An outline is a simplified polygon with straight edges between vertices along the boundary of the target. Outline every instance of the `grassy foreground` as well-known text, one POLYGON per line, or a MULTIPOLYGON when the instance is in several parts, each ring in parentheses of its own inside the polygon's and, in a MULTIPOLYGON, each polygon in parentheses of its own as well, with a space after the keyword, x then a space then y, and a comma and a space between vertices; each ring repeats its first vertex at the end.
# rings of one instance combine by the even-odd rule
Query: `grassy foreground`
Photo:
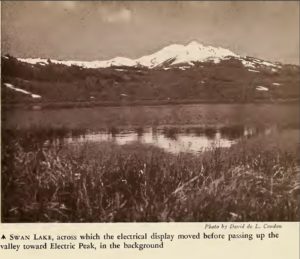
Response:
POLYGON ((183 154, 173 155, 155 147, 138 144, 119 146, 110 143, 96 144, 88 143, 78 146, 51 146, 29 150, 24 150, 16 139, 2 148, 2 222, 115 222, 200 221, 298 221, 300 212, 299 203, 300 183, 299 179, 300 173, 298 155, 298 143, 284 138, 280 140, 278 136, 274 135, 267 138, 249 139, 228 149, 215 148, 197 155, 183 154))

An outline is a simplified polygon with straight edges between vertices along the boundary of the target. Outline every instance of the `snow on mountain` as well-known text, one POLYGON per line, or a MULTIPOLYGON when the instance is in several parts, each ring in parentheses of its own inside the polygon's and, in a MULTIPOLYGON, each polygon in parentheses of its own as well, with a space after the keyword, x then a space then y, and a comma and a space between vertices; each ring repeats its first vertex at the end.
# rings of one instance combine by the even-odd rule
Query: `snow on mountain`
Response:
MULTIPOLYGON (((67 66, 71 66, 74 65, 86 68, 103 68, 113 66, 134 66, 137 64, 133 60, 126 58, 121 57, 117 57, 110 60, 104 61, 66 61, 50 59, 51 63, 58 64, 62 64, 67 66)), ((19 61, 24 62, 31 64, 38 64, 43 65, 48 64, 48 59, 36 58, 18 58, 19 61)))
POLYGON ((261 66, 270 68, 273 72, 275 72, 277 71, 276 68, 281 68, 281 66, 280 64, 276 64, 262 60, 254 58, 249 59, 250 58, 246 59, 242 57, 237 58, 241 61, 244 66, 251 69, 261 67, 261 66))
POLYGON ((192 65, 192 62, 201 62, 209 60, 216 60, 218 63, 218 60, 229 56, 237 57, 239 56, 229 50, 222 48, 216 48, 209 46, 204 46, 201 44, 194 41, 186 45, 173 44, 164 48, 159 51, 147 56, 144 56, 136 60, 140 65, 152 68, 163 64, 166 62, 170 62, 169 65, 174 65, 183 63, 187 63, 192 65))
MULTIPOLYGON (((227 49, 218 47, 205 46, 195 41, 193 41, 186 45, 176 44, 169 45, 152 54, 141 57, 137 59, 131 59, 124 57, 117 57, 109 60, 99 61, 71 61, 51 60, 52 63, 65 65, 69 66, 74 65, 80 66, 86 68, 103 68, 115 66, 125 66, 129 67, 142 66, 150 68, 161 67, 169 67, 175 65, 183 64, 186 66, 193 66, 195 62, 202 62, 211 61, 218 64, 222 60, 232 58, 232 57, 240 60, 245 67, 253 69, 262 66, 269 67, 273 69, 278 68, 279 65, 253 58, 250 60, 238 55, 227 49)), ((48 64, 48 60, 40 58, 19 58, 18 60, 32 64, 38 64, 43 65, 48 64)))
POLYGON ((282 84, 275 82, 273 82, 272 85, 276 86, 280 86, 282 84))
POLYGON ((47 59, 39 58, 17 58, 19 61, 31 64, 37 64, 42 63, 40 64, 45 64, 47 63, 47 59))
POLYGON ((256 90, 261 91, 268 91, 270 90, 266 87, 262 86, 258 86, 257 85, 256 90))
POLYGON ((9 83, 4 83, 4 87, 5 85, 6 87, 18 92, 20 92, 24 94, 29 95, 33 98, 41 98, 41 96, 27 91, 20 88, 18 88, 9 83))

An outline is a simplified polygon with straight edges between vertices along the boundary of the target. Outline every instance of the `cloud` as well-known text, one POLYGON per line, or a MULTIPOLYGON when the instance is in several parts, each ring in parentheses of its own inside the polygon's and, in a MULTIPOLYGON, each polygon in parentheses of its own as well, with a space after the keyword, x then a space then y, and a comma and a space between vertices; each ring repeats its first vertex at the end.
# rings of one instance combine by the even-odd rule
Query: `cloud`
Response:
POLYGON ((103 8, 101 8, 100 11, 102 20, 105 22, 109 23, 113 23, 128 22, 130 21, 132 17, 132 13, 129 9, 125 8, 123 8, 116 10, 111 10, 103 8))

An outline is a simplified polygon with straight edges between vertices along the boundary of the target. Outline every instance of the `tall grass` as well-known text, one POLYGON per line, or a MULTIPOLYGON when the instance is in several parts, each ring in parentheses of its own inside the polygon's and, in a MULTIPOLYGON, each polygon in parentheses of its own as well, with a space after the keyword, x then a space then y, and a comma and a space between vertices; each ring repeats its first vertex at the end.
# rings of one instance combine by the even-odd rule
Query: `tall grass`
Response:
POLYGON ((245 141, 228 149, 214 148, 196 155, 182 153, 175 155, 158 148, 137 143, 123 146, 119 146, 109 142, 98 144, 88 143, 76 145, 56 145, 52 143, 30 150, 24 148, 18 138, 5 141, 2 151, 2 222, 117 222, 214 221, 294 221, 299 220, 300 167, 298 158, 299 152, 297 143, 289 141, 287 146, 286 139, 279 140, 278 136, 269 136, 269 138, 259 138, 245 141))

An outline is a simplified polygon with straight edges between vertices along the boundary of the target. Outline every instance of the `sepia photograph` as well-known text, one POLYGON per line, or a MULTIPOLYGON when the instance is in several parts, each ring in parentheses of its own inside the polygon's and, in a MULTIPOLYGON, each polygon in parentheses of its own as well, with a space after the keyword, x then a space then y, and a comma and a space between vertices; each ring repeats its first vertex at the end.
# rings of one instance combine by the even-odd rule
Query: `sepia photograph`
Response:
POLYGON ((84 223, 139 222, 297 222, 300 218, 300 120, 299 1, 2 1, 1 6, 1 223, 84 223))

